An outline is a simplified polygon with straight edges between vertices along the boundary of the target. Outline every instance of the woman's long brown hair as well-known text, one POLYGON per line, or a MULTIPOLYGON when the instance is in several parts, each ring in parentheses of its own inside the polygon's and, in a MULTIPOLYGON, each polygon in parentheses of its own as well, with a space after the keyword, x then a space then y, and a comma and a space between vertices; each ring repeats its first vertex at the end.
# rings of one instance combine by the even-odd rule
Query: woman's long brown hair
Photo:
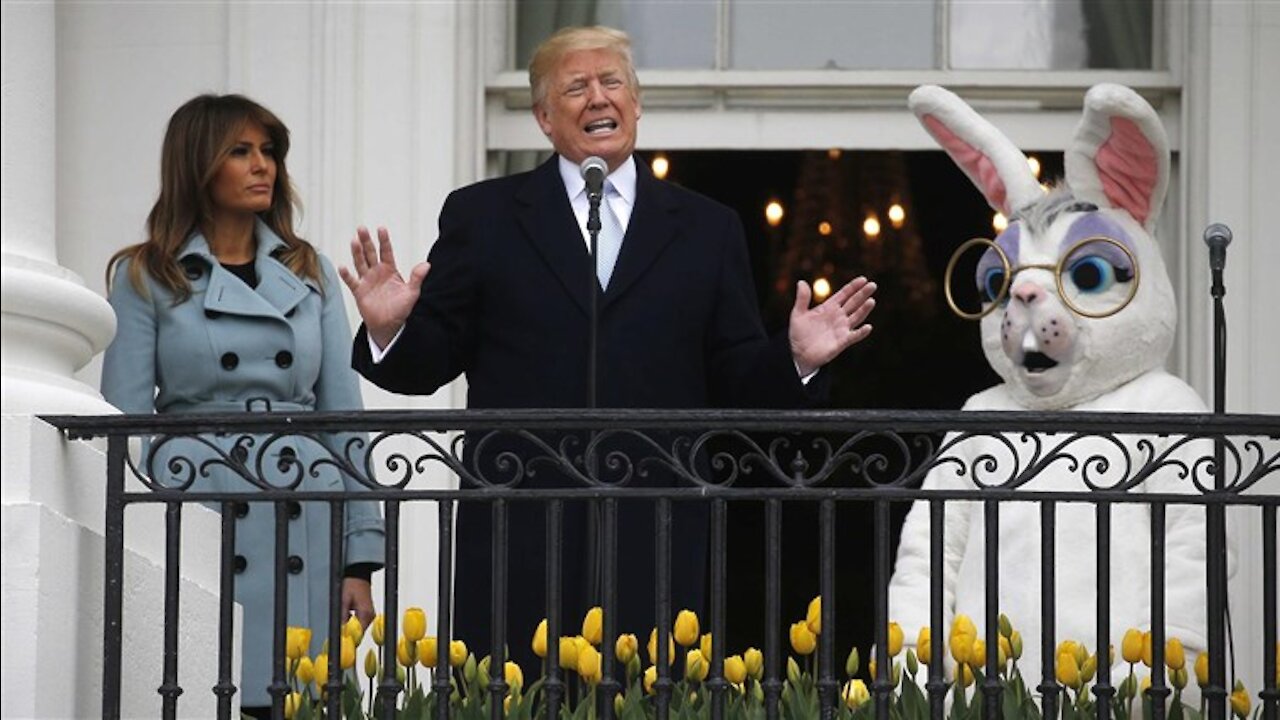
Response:
POLYGON ((220 95, 204 94, 185 103, 171 116, 162 145, 160 194, 147 219, 147 240, 118 251, 107 264, 106 280, 109 288, 116 264, 123 259, 129 259, 129 282, 144 295, 143 270, 174 295, 174 305, 190 298, 191 284, 178 262, 178 253, 194 231, 213 223, 215 211, 209 186, 235 144, 240 131, 248 124, 260 124, 275 147, 276 175, 271 207, 258 215, 286 245, 277 257, 299 277, 322 282, 318 257, 313 247, 294 232, 293 215, 297 200, 288 176, 285 161, 289 147, 289 131, 275 114, 248 98, 236 94, 220 95))

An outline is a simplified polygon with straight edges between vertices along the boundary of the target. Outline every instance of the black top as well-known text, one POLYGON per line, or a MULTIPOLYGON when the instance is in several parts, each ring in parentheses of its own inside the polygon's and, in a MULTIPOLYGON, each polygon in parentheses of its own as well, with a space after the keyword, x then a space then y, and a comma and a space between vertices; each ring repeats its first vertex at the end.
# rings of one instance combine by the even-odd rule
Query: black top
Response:
POLYGON ((221 263, 224 268, 246 283, 250 287, 256 287, 258 281, 255 269, 255 263, 253 259, 248 262, 243 264, 237 264, 221 263))

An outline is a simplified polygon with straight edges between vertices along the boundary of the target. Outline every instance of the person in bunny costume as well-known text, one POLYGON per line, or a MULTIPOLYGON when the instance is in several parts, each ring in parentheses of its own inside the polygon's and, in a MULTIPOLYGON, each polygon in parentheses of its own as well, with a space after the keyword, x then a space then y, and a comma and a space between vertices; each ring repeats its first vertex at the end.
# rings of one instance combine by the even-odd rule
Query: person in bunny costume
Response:
MULTIPOLYGON (((1129 88, 1108 84, 1094 86, 1085 96, 1083 117, 1065 156, 1065 183, 1046 191, 1033 176, 1025 156, 1003 134, 950 91, 931 85, 912 92, 908 103, 922 124, 1010 225, 993 241, 972 241, 967 250, 981 255, 973 275, 960 280, 976 284, 981 304, 972 314, 952 302, 954 311, 980 321, 985 357, 1004 381, 969 398, 963 409, 1111 412, 1208 412, 1197 392, 1162 368, 1175 336, 1176 308, 1173 290, 1153 235, 1167 188, 1170 162, 1167 137, 1152 107, 1129 88)), ((1041 572, 1054 572, 1056 600, 1055 643, 1069 638, 1085 644, 1105 669, 1107 649, 1099 650, 1096 607, 1098 555, 1095 506, 1085 503, 1057 503, 1055 513, 1055 559, 1050 567, 1041 562, 1040 503, 1010 502, 999 505, 999 606, 1025 638, 1019 668, 1032 689, 1041 678, 1041 572)), ((1096 437, 1073 440, 1062 449, 1080 462, 1055 461, 1026 482, 1005 469, 1025 470, 1041 440, 1041 451, 1064 444, 1067 435, 1009 436, 1002 438, 970 438, 947 451, 960 462, 939 464, 925 477, 924 489, 974 489, 979 483, 1039 491, 1086 491, 1086 478, 1097 486, 1141 492, 1196 493, 1195 462, 1212 451, 1202 440, 1173 446, 1170 462, 1138 484, 1116 442, 1096 437), (1109 459, 1111 474, 1086 467, 1094 456, 1109 459), (986 454, 1002 464, 993 474, 976 461, 986 454)), ((1168 504, 1165 531, 1165 631, 1181 640, 1190 659, 1206 647, 1205 526, 1202 508, 1168 504)), ((1111 505, 1109 642, 1118 648, 1126 628, 1151 629, 1151 509, 1140 502, 1111 505)), ((956 614, 969 615, 985 638, 984 517, 981 503, 947 502, 945 510, 943 628, 931 628, 934 642, 944 642, 956 614)), ((899 623, 910 646, 930 619, 930 517, 928 503, 916 502, 906 518, 890 588, 889 618, 899 623)), ((1121 436, 1117 440, 1134 462, 1146 457, 1138 442, 1151 442, 1157 453, 1169 448, 1170 438, 1121 436)), ((1127 675, 1129 667, 1117 655, 1113 683, 1127 675)))

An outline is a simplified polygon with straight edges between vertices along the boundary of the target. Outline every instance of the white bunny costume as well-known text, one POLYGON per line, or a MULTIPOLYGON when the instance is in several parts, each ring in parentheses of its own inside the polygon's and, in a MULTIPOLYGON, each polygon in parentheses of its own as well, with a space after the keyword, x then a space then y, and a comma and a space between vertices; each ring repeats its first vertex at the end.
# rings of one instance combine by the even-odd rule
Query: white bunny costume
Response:
MULTIPOLYGON (((1000 132, 955 95, 934 85, 916 88, 908 102, 920 121, 1010 225, 994 242, 1009 260, 1006 267, 984 255, 975 280, 997 306, 980 321, 984 353, 1004 382, 970 397, 965 410, 1075 410, 1093 412, 1207 412, 1195 390, 1161 369, 1173 339, 1177 311, 1172 289, 1153 233, 1169 180, 1169 151, 1165 133, 1153 109, 1130 88, 1100 84, 1086 93, 1084 114, 1065 159, 1066 185, 1047 194, 1032 174, 1025 156, 1000 132), (1077 311, 1090 302, 1118 306, 1132 292, 1130 301, 1112 315, 1094 318, 1077 311), (1110 239, 1096 255, 1080 252, 1080 242, 1100 236, 1110 239), (1064 268, 1060 283, 1053 268, 1064 268)), ((1033 692, 1041 677, 1041 570, 1040 505, 1032 503, 1001 503, 999 510, 999 607, 1023 634, 1025 650, 1019 666, 1033 692)), ((1096 651, 1096 517, 1094 505, 1058 503, 1055 521, 1056 640, 1076 639, 1096 651)), ((1190 657, 1205 647, 1205 527, 1201 509, 1169 505, 1166 518, 1165 632, 1182 640, 1190 657)), ((1145 504, 1113 504, 1111 517, 1109 642, 1118 646, 1126 628, 1150 629, 1150 512, 1145 504)), ((955 614, 968 614, 985 638, 984 519, 980 503, 948 503, 945 508, 944 628, 933 628, 934 642, 944 642, 955 614)), ((929 621, 930 521, 928 504, 916 502, 906 520, 890 590, 890 619, 900 622, 909 645, 929 621)), ((944 463, 928 473, 924 489, 972 489, 977 482, 999 483, 1009 476, 984 477, 972 460, 990 453, 1001 463, 1014 463, 1009 449, 991 437, 957 444, 953 453, 964 465, 944 463)), ((1106 488, 1121 480, 1124 457, 1111 442, 1091 437, 1066 446, 1075 458, 1110 457, 1113 474, 1095 472, 1089 478, 1106 488)), ((1081 469, 1058 461, 1021 487, 1031 490, 1086 491, 1081 469)), ((1166 466, 1131 492, 1195 492, 1192 481, 1166 466)), ((1024 469, 1033 445, 1010 433, 1024 469)), ((1176 451, 1186 459, 1211 451, 1202 443, 1191 443, 1176 451)), ((1124 437, 1131 458, 1144 458, 1136 437, 1124 437)), ((1169 439, 1147 437, 1159 453, 1169 439)), ((1040 436, 1050 448, 1066 436, 1040 436)), ((1118 656, 1114 677, 1128 673, 1118 656)))

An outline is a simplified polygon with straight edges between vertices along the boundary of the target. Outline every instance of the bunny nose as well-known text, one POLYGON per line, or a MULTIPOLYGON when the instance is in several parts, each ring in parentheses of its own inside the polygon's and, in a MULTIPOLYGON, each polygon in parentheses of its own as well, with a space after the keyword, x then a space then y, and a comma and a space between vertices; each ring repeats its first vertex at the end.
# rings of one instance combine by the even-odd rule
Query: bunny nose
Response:
POLYGON ((1044 290, 1037 284, 1030 282, 1023 282, 1018 284, 1012 289, 1011 294, 1016 300, 1025 305, 1031 305, 1042 299, 1045 295, 1044 290))

